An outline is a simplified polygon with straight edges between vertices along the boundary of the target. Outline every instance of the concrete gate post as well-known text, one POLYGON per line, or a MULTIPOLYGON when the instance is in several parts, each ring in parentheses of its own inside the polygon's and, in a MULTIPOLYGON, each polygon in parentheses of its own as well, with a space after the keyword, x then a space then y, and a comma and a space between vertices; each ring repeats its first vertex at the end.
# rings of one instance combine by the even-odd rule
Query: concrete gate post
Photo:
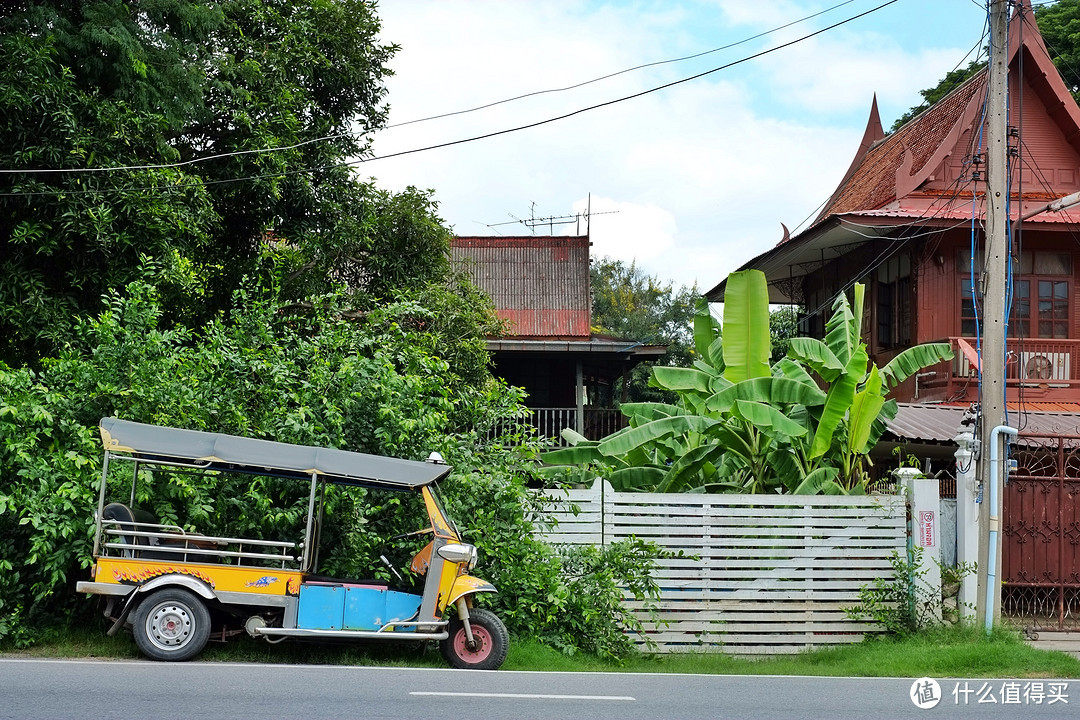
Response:
POLYGON ((922 599, 929 601, 918 614, 927 612, 937 620, 941 621, 941 551, 940 530, 941 524, 939 483, 937 479, 923 477, 921 471, 916 468, 898 468, 895 473, 906 494, 911 512, 911 528, 909 536, 909 547, 917 547, 922 549, 921 561, 918 570, 921 576, 915 595, 917 600, 922 599))
MULTIPOLYGON (((954 454, 956 461, 957 522, 957 566, 976 566, 978 559, 979 531, 979 492, 974 453, 974 435, 970 429, 962 428, 954 439, 958 447, 954 454)), ((960 616, 965 622, 974 622, 977 599, 977 573, 970 573, 961 579, 958 600, 958 608, 960 616)))

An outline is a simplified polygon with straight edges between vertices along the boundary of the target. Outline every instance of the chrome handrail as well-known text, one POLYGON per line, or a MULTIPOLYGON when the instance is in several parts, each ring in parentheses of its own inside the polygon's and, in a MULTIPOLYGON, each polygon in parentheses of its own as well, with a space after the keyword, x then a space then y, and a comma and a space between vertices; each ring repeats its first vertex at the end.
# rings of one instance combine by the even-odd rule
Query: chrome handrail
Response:
POLYGON ((159 553, 169 553, 179 555, 201 555, 223 557, 232 557, 252 559, 283 560, 296 561, 296 557, 289 555, 277 555, 265 553, 256 553, 241 551, 233 551, 163 545, 133 545, 125 543, 104 543, 102 547, 138 552, 145 551, 159 553))
MULTIPOLYGON (((231 544, 257 545, 269 547, 296 548, 298 543, 285 541, 266 541, 262 540, 211 536, 181 531, 177 532, 157 532, 108 528, 103 531, 111 535, 125 535, 137 537, 145 537, 172 540, 188 540, 207 541, 231 544)), ((105 521, 109 524, 119 524, 130 525, 134 527, 174 527, 142 523, 134 523, 126 521, 105 521)))

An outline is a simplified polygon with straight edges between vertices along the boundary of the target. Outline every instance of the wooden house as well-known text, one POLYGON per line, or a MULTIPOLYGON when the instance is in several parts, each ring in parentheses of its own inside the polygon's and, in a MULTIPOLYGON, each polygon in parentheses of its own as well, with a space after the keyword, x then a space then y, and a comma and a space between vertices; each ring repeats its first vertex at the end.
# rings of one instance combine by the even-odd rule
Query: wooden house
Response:
POLYGON ((454 265, 470 273, 475 284, 490 295, 507 329, 502 336, 488 338, 487 346, 492 355, 493 372, 512 385, 526 389, 533 423, 544 436, 557 438, 563 428, 570 427, 591 439, 598 439, 622 427, 625 419, 614 406, 619 398, 619 380, 641 361, 659 359, 666 351, 666 346, 594 334, 591 330, 591 310, 589 240, 587 236, 500 236, 492 237, 455 237, 450 245, 454 265))
MULTIPOLYGON (((860 281, 867 289, 862 328, 873 360, 880 366, 911 344, 946 341, 955 349, 955 360, 932 367, 905 382, 894 394, 902 402, 965 404, 978 402, 977 358, 981 293, 979 280, 985 228, 986 156, 984 115, 988 74, 984 68, 892 134, 884 133, 874 98, 864 135, 847 172, 811 225, 751 260, 742 267, 762 269, 768 277, 771 302, 801 306, 803 333, 821 337, 835 297, 860 281)), ((1051 60, 1027 0, 1009 23, 1009 208, 1011 239, 1011 307, 1007 335, 1007 407, 1076 412, 1080 404, 1080 204, 1057 211, 1052 203, 1080 190, 1080 110, 1051 60)), ((712 302, 723 300, 724 282, 706 294, 712 302)))
MULTIPOLYGON (((978 72, 890 135, 883 131, 875 102, 851 165, 811 225, 743 265, 766 272, 772 303, 800 305, 803 333, 821 337, 835 298, 858 282, 867 287, 861 328, 872 359, 880 366, 913 343, 950 342, 956 356, 914 376, 893 391, 901 409, 873 453, 878 473, 890 464, 889 450, 896 445, 930 463, 930 472, 953 472, 955 443, 966 410, 980 400, 981 259, 984 254, 988 151, 1006 152, 1009 259, 1005 377, 1006 422, 1020 431, 1010 449, 1016 464, 1004 488, 1000 521, 1002 612, 1026 628, 1080 631, 1074 611, 1080 601, 1080 558, 1077 554, 1080 485, 1076 436, 1080 435, 1080 204, 1072 205, 1080 188, 1080 109, 1061 78, 1037 26, 1030 0, 1021 0, 1008 23, 1008 146, 988 149, 984 138, 988 72, 978 72)), ((712 301, 723 301, 724 282, 706 294, 712 301)))

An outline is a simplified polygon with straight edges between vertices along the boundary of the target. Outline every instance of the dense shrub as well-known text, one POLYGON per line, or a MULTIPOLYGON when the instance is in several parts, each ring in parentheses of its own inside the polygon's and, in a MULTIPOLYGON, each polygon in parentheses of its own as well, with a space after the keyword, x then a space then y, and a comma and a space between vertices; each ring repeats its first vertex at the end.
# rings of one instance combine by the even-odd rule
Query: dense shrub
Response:
MULTIPOLYGON (((414 300, 401 300, 357 317, 341 311, 338 296, 324 296, 293 312, 261 293, 238 294, 233 312, 196 331, 164 328, 153 289, 136 282, 95 320, 82 322, 63 353, 37 370, 0 368, 0 530, 8 540, 0 551, 0 632, 9 642, 28 643, 42 627, 86 620, 94 607, 73 591, 91 561, 92 513, 96 506, 101 457, 96 425, 104 415, 150 423, 419 459, 438 450, 456 470, 444 486, 455 518, 483 554, 482 574, 501 590, 489 600, 513 632, 546 638, 568 651, 580 648, 613 656, 627 650, 618 629, 625 620, 612 595, 649 564, 643 556, 634 566, 596 564, 588 574, 533 537, 535 523, 545 521, 542 500, 528 488, 538 448, 524 437, 489 440, 489 427, 521 413, 520 393, 491 378, 481 383, 455 374, 439 350, 445 339, 432 312, 414 300)), ((233 536, 296 539, 303 525, 308 491, 302 484, 262 477, 145 472, 140 478, 136 502, 167 522, 233 536)), ((401 561, 411 549, 408 542, 387 543, 388 536, 419 528, 423 516, 406 497, 348 489, 329 493, 321 571, 333 574, 371 574, 382 552, 401 561)), ((110 474, 110 491, 121 495, 130 484, 129 466, 110 474)))

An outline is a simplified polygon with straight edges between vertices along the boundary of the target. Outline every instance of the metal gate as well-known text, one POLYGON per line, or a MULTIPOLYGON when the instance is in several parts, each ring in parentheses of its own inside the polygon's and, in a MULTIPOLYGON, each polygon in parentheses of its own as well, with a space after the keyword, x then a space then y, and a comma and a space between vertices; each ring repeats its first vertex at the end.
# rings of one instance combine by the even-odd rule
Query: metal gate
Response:
POLYGON ((1080 435, 1037 435, 1020 432, 1011 454, 1018 464, 1004 486, 1001 535, 1002 551, 1002 616, 1008 621, 1020 625, 1030 632, 1039 630, 1080 631, 1080 473, 1080 435))

